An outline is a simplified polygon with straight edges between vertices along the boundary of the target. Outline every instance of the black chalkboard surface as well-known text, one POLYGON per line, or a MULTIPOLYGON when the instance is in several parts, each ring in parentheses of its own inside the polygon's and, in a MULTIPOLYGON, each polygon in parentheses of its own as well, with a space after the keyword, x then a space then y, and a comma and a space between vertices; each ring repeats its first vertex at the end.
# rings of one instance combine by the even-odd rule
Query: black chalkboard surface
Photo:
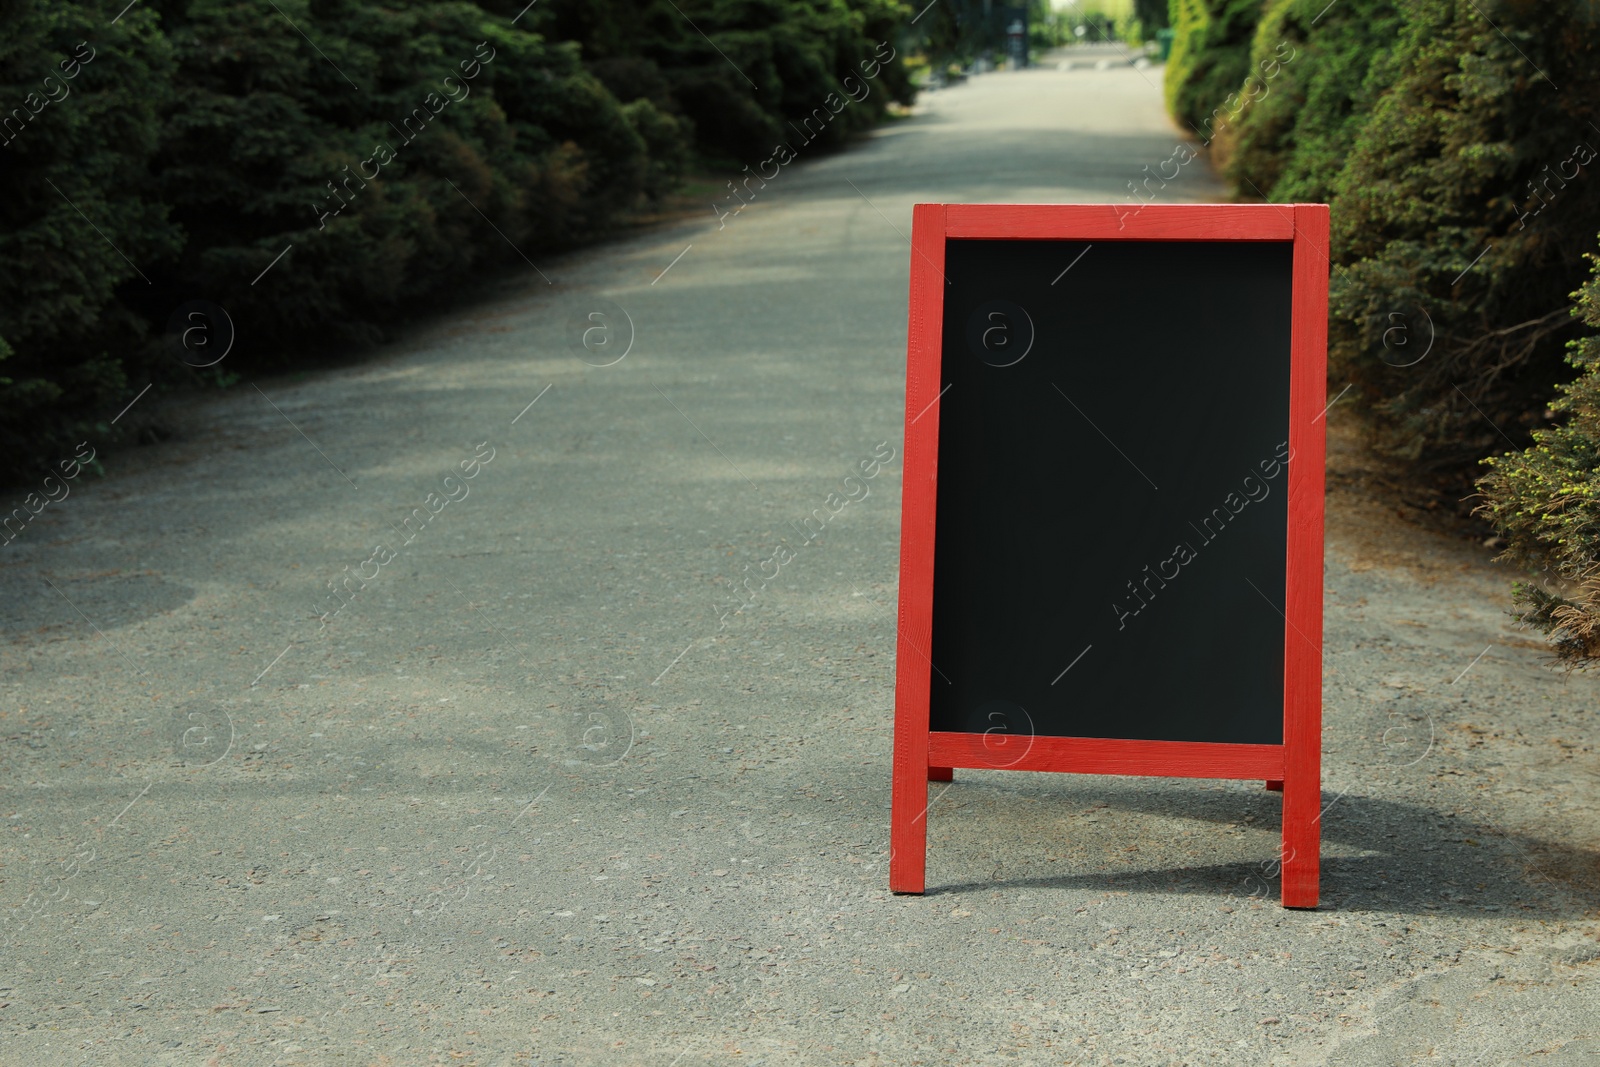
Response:
POLYGON ((946 245, 933 580, 929 728, 934 731, 1275 744, 1283 739, 1292 247, 1289 241, 1083 241, 950 239, 946 245))

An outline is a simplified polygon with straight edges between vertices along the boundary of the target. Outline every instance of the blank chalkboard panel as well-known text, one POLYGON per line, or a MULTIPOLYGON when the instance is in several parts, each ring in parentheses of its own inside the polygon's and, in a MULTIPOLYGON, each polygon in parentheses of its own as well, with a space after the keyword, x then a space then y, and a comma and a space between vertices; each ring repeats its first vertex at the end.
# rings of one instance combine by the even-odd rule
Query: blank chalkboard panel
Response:
POLYGON ((1283 735, 1292 245, 1288 242, 951 240, 946 246, 932 622, 930 728, 935 731, 1158 740, 1281 744, 1283 735))

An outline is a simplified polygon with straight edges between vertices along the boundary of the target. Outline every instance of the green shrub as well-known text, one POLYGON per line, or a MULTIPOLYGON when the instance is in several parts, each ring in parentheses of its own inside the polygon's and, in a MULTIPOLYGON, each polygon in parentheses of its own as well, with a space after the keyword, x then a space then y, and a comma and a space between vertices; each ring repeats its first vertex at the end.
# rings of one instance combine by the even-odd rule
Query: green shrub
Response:
POLYGON ((1427 470, 1451 472, 1463 486, 1476 460, 1510 441, 1520 446, 1541 419, 1553 385, 1570 374, 1561 363, 1564 343, 1575 331, 1565 310, 1568 294, 1581 282, 1588 235, 1600 229, 1600 177, 1593 162, 1600 137, 1589 123, 1600 116, 1600 67, 1595 62, 1600 12, 1585 0, 1487 5, 1496 27, 1464 0, 1409 0, 1394 49, 1378 62, 1395 76, 1371 109, 1333 185, 1331 372, 1334 382, 1351 381, 1373 420, 1381 446, 1427 470), (1426 319, 1433 350, 1413 366, 1398 367, 1383 337, 1402 315, 1420 343, 1426 319))
MULTIPOLYGON (((861 79, 863 63, 876 72, 871 95, 845 109, 827 125, 820 142, 835 145, 881 118, 888 101, 910 102, 912 88, 901 61, 880 63, 879 43, 893 49, 915 10, 899 0, 545 0, 528 17, 551 35, 580 44, 587 66, 623 101, 647 98, 661 112, 683 118, 702 156, 746 164, 770 155, 774 145, 794 135, 785 133, 787 121, 809 115, 848 78, 861 79)), ((936 21, 942 16, 936 9, 927 16, 936 21)))
MULTIPOLYGON (((1600 665, 1600 334, 1592 334, 1569 344, 1568 359, 1580 375, 1560 388, 1561 395, 1550 404, 1566 421, 1533 433, 1533 447, 1485 460, 1493 471, 1479 482, 1484 498, 1480 511, 1496 525, 1508 543, 1502 559, 1537 573, 1542 577, 1517 587, 1518 619, 1550 636, 1559 658, 1570 667, 1585 668, 1600 665)), ((1573 296, 1577 302, 1572 313, 1588 326, 1600 331, 1600 256, 1589 255, 1596 267, 1589 281, 1573 296)))
POLYGON ((676 117, 660 109, 648 98, 641 97, 623 106, 623 115, 646 146, 649 162, 643 186, 644 193, 653 201, 658 201, 677 186, 689 164, 692 123, 686 118, 676 117))
POLYGON ((1170 6, 1168 0, 1134 0, 1134 17, 1147 37, 1152 37, 1157 30, 1170 26, 1170 6))
POLYGON ((1394 0, 1346 0, 1330 8, 1325 0, 1271 0, 1258 26, 1250 54, 1249 68, 1260 80, 1248 102, 1218 136, 1218 147, 1226 158, 1225 175, 1242 195, 1282 202, 1327 202, 1333 197, 1333 185, 1378 97, 1396 75, 1387 60, 1402 18, 1394 0))
POLYGON ((163 267, 183 297, 212 299, 229 310, 239 331, 235 362, 255 366, 281 364, 306 344, 368 345, 383 336, 377 324, 399 307, 430 299, 485 263, 521 261, 510 243, 528 253, 566 245, 600 231, 645 190, 649 164, 645 143, 603 85, 582 68, 575 46, 546 43, 538 34, 502 26, 468 3, 424 3, 396 13, 356 0, 307 8, 280 2, 289 18, 263 18, 254 4, 224 0, 193 0, 167 24, 182 74, 156 167, 163 196, 187 237, 182 253, 163 267), (322 54, 308 46, 288 19, 319 34, 322 54), (254 281, 285 247, 292 251, 258 283, 254 281))
MULTIPOLYGON (((1381 449, 1412 464, 1413 474, 1431 490, 1460 498, 1483 455, 1528 440, 1556 383, 1570 374, 1560 357, 1573 331, 1565 297, 1581 280, 1585 235, 1600 227, 1600 184, 1591 173, 1600 135, 1599 8, 1588 0, 1345 0, 1333 7, 1317 0, 1269 0, 1251 48, 1252 70, 1286 41, 1297 55, 1218 138, 1215 146, 1238 195, 1281 202, 1326 201, 1332 205, 1330 383, 1336 391, 1351 383, 1381 449)), ((1209 4, 1183 0, 1175 5, 1193 40, 1210 40, 1209 4)), ((1198 85, 1201 63, 1186 58, 1176 86, 1198 85)), ((1214 44, 1218 67, 1233 63, 1233 46, 1214 44)))
POLYGON ((151 10, 136 8, 111 25, 99 5, 55 2, 0 7, 0 183, 0 339, 0 474, 35 480, 38 466, 71 454, 71 447, 92 424, 111 417, 132 395, 122 356, 149 336, 146 321, 118 293, 151 293, 156 260, 173 253, 182 238, 147 169, 160 139, 162 114, 169 105, 174 55, 151 10))
POLYGON ((1167 108, 1175 118, 1197 132, 1202 140, 1210 141, 1217 121, 1213 115, 1242 86, 1250 69, 1251 42, 1262 11, 1262 0, 1172 0, 1171 11, 1174 42, 1164 75, 1167 108))
MULTIPOLYGON (((175 308, 197 299, 222 305, 238 330, 227 373, 305 363, 323 352, 374 343, 399 313, 447 297, 477 272, 602 235, 644 199, 659 199, 681 178, 693 151, 749 159, 769 156, 788 116, 808 113, 867 63, 876 68, 911 9, 895 0, 645 0, 548 0, 535 6, 426 0, 405 5, 350 0, 145 0, 110 23, 98 4, 25 0, 0 7, 0 110, 0 153, 0 480, 24 479, 87 435, 103 446, 140 416, 113 428, 108 420, 147 384, 214 383, 173 358, 160 339, 175 308), (78 65, 60 102, 42 102, 41 83, 86 40, 96 54, 78 65)), ((830 121, 823 140, 834 143, 880 117, 889 99, 910 99, 903 64, 883 61, 870 97, 830 121)))
POLYGON ((1551 635, 1559 656, 1573 666, 1600 661, 1600 343, 1593 336, 1568 344, 1578 331, 1568 299, 1576 295, 1581 321, 1600 328, 1600 281, 1583 281, 1583 261, 1600 221, 1600 66, 1596 65, 1600 9, 1585 0, 1347 0, 1331 9, 1319 0, 1271 0, 1257 33, 1253 59, 1284 39, 1300 50, 1271 93, 1252 104, 1220 141, 1237 192, 1283 202, 1325 199, 1332 204, 1330 388, 1352 384, 1382 449, 1410 461, 1416 489, 1464 490, 1481 456, 1534 440, 1533 446, 1491 460, 1477 511, 1505 534, 1508 560, 1544 576, 1518 589, 1518 617, 1551 635), (1565 423, 1542 430, 1554 386, 1565 423))

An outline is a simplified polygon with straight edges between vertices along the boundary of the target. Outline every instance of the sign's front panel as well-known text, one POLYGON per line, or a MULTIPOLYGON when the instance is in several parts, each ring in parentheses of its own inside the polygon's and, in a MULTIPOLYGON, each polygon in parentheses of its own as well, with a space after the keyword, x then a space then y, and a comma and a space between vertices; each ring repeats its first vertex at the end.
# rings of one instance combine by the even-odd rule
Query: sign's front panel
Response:
POLYGON ((962 733, 1274 744, 1283 743, 1292 247, 1288 241, 1083 241, 953 239, 946 243, 933 595, 929 728, 962 733))

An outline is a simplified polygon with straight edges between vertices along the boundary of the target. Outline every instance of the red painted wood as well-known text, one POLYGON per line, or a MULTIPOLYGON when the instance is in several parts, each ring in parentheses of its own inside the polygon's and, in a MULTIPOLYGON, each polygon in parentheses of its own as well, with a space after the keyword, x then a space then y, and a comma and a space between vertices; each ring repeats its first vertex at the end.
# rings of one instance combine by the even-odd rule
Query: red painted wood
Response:
POLYGON ((1288 755, 1283 776, 1282 902, 1285 907, 1314 908, 1318 904, 1321 800, 1320 773, 1325 435, 1329 209, 1326 205, 1295 205, 1288 482, 1289 518, 1285 608, 1285 747, 1288 755))
POLYGON ((948 782, 953 781, 953 768, 947 767, 929 767, 928 772, 928 780, 931 782, 948 782))
POLYGON ((896 663, 896 687, 891 814, 890 889, 898 894, 924 892, 929 769, 928 751, 930 663, 924 650, 931 647, 933 572, 942 333, 945 206, 921 203, 914 208, 911 243, 905 436, 903 454, 902 523, 896 663))
POLYGON ((965 768, 1046 771, 1079 773, 1241 779, 1267 779, 1282 775, 1285 764, 1284 746, 1267 745, 1005 735, 1003 741, 993 734, 934 732, 929 734, 929 758, 933 763, 965 768))
POLYGON ((1265 788, 1270 791, 1282 792, 1283 788, 1283 781, 1281 780, 1269 780, 1265 782, 1265 788))
POLYGON ((1295 209, 1287 205, 1148 205, 1136 212, 1127 205, 982 205, 946 204, 946 236, 956 238, 1103 240, 1255 240, 1288 241, 1294 238, 1295 209))

